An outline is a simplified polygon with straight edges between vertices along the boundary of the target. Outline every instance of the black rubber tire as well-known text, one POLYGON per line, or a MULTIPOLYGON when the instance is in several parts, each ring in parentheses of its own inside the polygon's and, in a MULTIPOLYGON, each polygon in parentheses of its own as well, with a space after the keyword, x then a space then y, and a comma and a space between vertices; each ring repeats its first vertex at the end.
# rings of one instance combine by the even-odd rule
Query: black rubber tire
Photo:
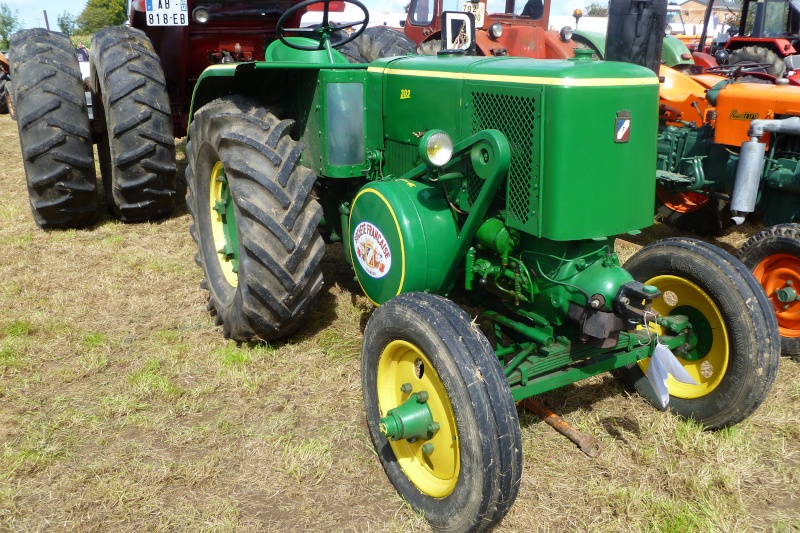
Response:
POLYGON ((417 45, 402 33, 394 29, 383 26, 368 27, 360 37, 336 49, 347 57, 351 63, 369 63, 384 57, 404 56, 408 54, 417 54, 417 45))
POLYGON ((434 39, 428 41, 422 42, 417 48, 417 53, 421 55, 437 55, 442 48, 442 43, 441 39, 434 39))
MULTIPOLYGON (((695 239, 683 238, 671 238, 645 246, 623 265, 635 279, 645 282, 656 276, 669 275, 694 284, 711 300, 718 309, 729 338, 728 365, 717 386, 704 395, 690 399, 670 396, 668 409, 685 418, 691 418, 701 423, 708 429, 715 429, 736 424, 752 414, 766 397, 776 377, 780 356, 777 322, 766 295, 747 268, 737 259, 719 248, 695 239)), ((638 365, 634 364, 620 372, 623 378, 656 407, 660 405, 648 380, 638 365)), ((657 302, 668 296, 663 293, 657 302)))
POLYGON ((122 27, 107 27, 93 34, 90 54, 91 70, 96 79, 97 97, 93 109, 96 117, 104 117, 105 138, 98 139, 98 155, 100 160, 107 205, 112 215, 125 222, 137 222, 155 220, 168 216, 175 208, 176 182, 175 145, 171 110, 164 76, 159 59, 146 35, 138 29, 122 27))
POLYGON ((785 61, 774 52, 766 48, 755 45, 753 46, 747 46, 734 51, 730 55, 727 60, 728 65, 750 64, 754 63, 759 64, 768 64, 772 66, 763 69, 765 72, 776 77, 781 77, 786 69, 785 61))
POLYGON ((514 401, 498 361, 488 341, 463 310, 442 297, 424 293, 406 293, 382 305, 374 312, 366 326, 362 348, 361 368, 362 386, 369 430, 374 445, 388 477, 398 492, 414 510, 422 514, 435 531, 467 532, 487 530, 503 518, 515 501, 521 477, 522 461, 520 428, 514 401), (377 390, 377 368, 386 348, 394 340, 404 340, 418 348, 429 360, 434 367, 451 404, 457 430, 460 453, 460 472, 451 493, 439 498, 421 492, 400 466, 388 440, 379 430, 379 422, 382 415, 377 390))
POLYGON ((9 110, 8 103, 6 97, 6 91, 11 88, 10 79, 7 73, 3 72, 0 75, 0 114, 8 114, 9 110))
POLYGON ((685 232, 691 232, 700 236, 716 236, 725 228, 732 224, 726 204, 722 200, 712 199, 696 211, 686 212, 681 212, 673 210, 656 197, 655 220, 675 229, 685 232))
POLYGON ((34 220, 41 228, 76 228, 95 224, 97 216, 96 176, 84 88, 77 60, 69 38, 65 35, 38 28, 18 32, 11 37, 11 84, 30 203, 34 220))
POLYGON ((196 261, 206 275, 202 287, 209 290, 209 310, 216 312, 217 324, 223 326, 224 336, 240 342, 255 340, 273 340, 288 335, 298 328, 316 304, 322 281, 320 262, 324 252, 324 244, 317 229, 323 211, 311 194, 317 176, 312 171, 300 165, 299 160, 305 144, 293 141, 288 134, 295 121, 278 119, 256 101, 238 96, 231 96, 212 101, 197 112, 191 126, 187 154, 188 207, 193 218, 191 233, 199 248, 196 261), (235 227, 238 234, 238 281, 235 286, 225 278, 214 240, 210 201, 211 195, 210 184, 213 168, 217 162, 222 162, 234 205, 235 227))
MULTIPOLYGON (((800 284, 798 280, 800 276, 800 271, 797 267, 800 262, 800 224, 794 223, 788 223, 768 227, 750 238, 742 247, 739 252, 739 256, 744 265, 754 272, 756 278, 766 290, 765 284, 770 284, 758 267, 761 262, 770 256, 785 254, 794 258, 790 264, 780 265, 792 272, 787 274, 794 283, 796 290, 800 292, 800 284)), ((783 309, 784 304, 778 301, 776 295, 767 295, 775 311, 781 334, 781 348, 784 355, 796 356, 800 354, 800 331, 798 331, 798 320, 790 320, 790 316, 783 317, 791 313, 800 314, 800 302, 796 301, 787 309, 783 309)))

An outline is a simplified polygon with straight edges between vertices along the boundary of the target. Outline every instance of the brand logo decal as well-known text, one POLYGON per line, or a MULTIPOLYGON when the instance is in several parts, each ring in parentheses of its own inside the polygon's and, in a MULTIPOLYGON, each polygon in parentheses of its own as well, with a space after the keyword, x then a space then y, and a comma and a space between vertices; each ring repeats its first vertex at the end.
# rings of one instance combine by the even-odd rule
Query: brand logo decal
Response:
POLYGON ((391 267, 392 256, 390 248, 386 239, 380 230, 373 224, 365 221, 358 224, 355 230, 353 238, 354 248, 358 261, 366 273, 370 276, 377 279, 381 278, 388 274, 391 267))
POLYGON ((614 139, 615 143, 625 143, 629 142, 631 127, 631 121, 630 112, 625 111, 617 112, 615 123, 615 130, 614 139))
POLYGON ((733 109, 730 114, 729 118, 733 120, 738 120, 749 121, 753 120, 758 119, 759 115, 758 113, 750 112, 739 113, 737 109, 733 109))

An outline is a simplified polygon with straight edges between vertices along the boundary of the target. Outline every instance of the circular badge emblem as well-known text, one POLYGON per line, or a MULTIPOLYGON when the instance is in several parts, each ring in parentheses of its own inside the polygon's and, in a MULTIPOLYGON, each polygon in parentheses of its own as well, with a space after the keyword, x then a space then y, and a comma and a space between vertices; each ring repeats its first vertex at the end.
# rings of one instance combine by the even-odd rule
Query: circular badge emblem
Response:
POLYGON ((390 248, 386 239, 383 234, 376 226, 369 222, 364 221, 358 224, 353 235, 354 252, 363 270, 370 276, 377 279, 385 276, 389 271, 391 267, 392 256, 390 248))

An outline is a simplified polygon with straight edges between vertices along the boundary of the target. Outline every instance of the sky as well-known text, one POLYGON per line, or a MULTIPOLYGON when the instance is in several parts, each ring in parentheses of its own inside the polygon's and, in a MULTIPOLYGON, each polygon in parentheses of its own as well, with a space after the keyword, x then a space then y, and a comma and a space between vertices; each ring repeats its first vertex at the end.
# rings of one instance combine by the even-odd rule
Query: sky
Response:
MULTIPOLYGON (((43 10, 47 11, 51 29, 57 30, 57 16, 66 11, 77 17, 82 11, 86 4, 86 0, 0 0, 0 2, 7 4, 13 11, 18 11, 21 28, 45 27, 43 10)), ((551 16, 571 15, 575 8, 584 9, 593 0, 554 0, 551 9, 551 16)), ((371 10, 376 10, 382 12, 402 12, 409 0, 364 0, 365 5, 371 10)), ((451 2, 455 6, 460 4, 461 0, 445 0, 451 2)), ((520 5, 524 5, 524 0, 516 0, 520 5)), ((599 4, 606 4, 605 0, 599 0, 599 4)))

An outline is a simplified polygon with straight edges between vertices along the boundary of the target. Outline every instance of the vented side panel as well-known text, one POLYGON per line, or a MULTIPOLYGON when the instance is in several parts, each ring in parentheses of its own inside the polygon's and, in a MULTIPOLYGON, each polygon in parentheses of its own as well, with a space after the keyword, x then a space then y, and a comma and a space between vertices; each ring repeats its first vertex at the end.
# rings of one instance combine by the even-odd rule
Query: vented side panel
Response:
MULTIPOLYGON (((538 211, 540 192, 539 114, 538 107, 542 90, 528 89, 515 94, 510 91, 500 94, 493 92, 472 91, 473 111, 471 125, 472 133, 485 129, 497 129, 507 137, 511 150, 511 159, 507 187, 507 225, 537 236, 539 231, 539 216, 538 211)), ((468 185, 469 197, 476 196, 483 181, 473 177, 468 185)))
POLYGON ((386 149, 385 164, 383 171, 383 175, 393 174, 398 177, 411 169, 415 166, 421 163, 417 146, 400 143, 395 141, 386 140, 386 149))

